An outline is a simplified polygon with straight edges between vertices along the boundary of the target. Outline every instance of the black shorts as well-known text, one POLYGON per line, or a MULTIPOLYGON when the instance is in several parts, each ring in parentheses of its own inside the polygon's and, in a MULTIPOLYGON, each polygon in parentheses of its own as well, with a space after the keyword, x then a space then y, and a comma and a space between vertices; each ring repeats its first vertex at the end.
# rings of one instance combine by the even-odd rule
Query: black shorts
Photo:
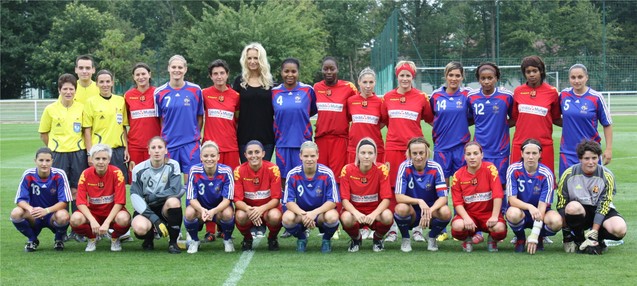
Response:
MULTIPOLYGON (((594 218, 596 214, 596 210, 597 208, 598 207, 594 206, 583 205, 584 209, 585 209, 584 228, 585 229, 591 228, 593 224, 594 218)), ((610 208, 608 212, 604 218, 604 221, 612 217, 618 216, 621 217, 621 214, 617 212, 614 208, 610 208)))
POLYGON ((110 164, 115 166, 119 168, 122 172, 124 176, 125 180, 125 182, 129 182, 128 177, 128 169, 127 165, 124 161, 125 148, 123 147, 112 148, 113 153, 111 159, 110 164))
MULTIPOLYGON (((154 213, 165 221, 166 221, 166 217, 162 214, 162 210, 165 203, 165 201, 162 203, 154 206, 148 205, 148 208, 154 213)), ((136 211, 134 211, 133 216, 133 218, 138 215, 141 215, 136 211)))
POLYGON ((68 181, 71 188, 77 188, 79 179, 83 171, 88 168, 88 163, 86 150, 80 150, 73 152, 53 152, 53 161, 52 166, 60 169, 64 170, 67 176, 68 181))

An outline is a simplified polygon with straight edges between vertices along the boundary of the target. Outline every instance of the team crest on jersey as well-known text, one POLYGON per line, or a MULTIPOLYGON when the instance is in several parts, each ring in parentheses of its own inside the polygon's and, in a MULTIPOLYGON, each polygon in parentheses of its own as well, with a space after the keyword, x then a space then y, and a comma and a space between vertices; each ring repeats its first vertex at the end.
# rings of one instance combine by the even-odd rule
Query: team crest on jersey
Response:
POLYGON ((121 125, 123 122, 123 114, 121 113, 117 113, 116 116, 116 120, 118 125, 121 125))
POLYGON ((258 185, 260 184, 260 179, 257 177, 256 176, 253 180, 253 184, 258 185))
POLYGON ((105 185, 104 182, 100 181, 101 182, 98 182, 97 186, 99 187, 97 188, 103 189, 105 185))
POLYGON ((140 96, 139 100, 142 102, 145 102, 146 101, 146 97, 144 96, 140 96))
POLYGON ((475 186, 476 184, 477 186, 478 182, 477 178, 472 178, 470 182, 471 184, 475 186))
POLYGON ((499 113, 500 109, 497 105, 494 105, 492 109, 494 114, 495 114, 499 113))
POLYGON ((463 105, 462 101, 456 101, 456 108, 463 108, 463 105))
MULTIPOLYGON (((317 196, 321 196, 322 190, 319 188, 318 187, 315 191, 317 196)), ((311 187, 310 185, 309 187, 311 187)))
POLYGON ((294 99, 295 99, 295 103, 301 103, 301 97, 297 95, 296 95, 294 99))
POLYGON ((534 186, 534 190, 533 190, 535 194, 540 193, 541 189, 540 186, 536 186, 538 185, 534 186))
POLYGON ((326 92, 327 97, 328 96, 331 96, 332 94, 331 88, 330 90, 329 88, 326 92))
POLYGON ((161 178, 161 180, 162 184, 166 184, 168 181, 168 177, 167 175, 163 175, 161 178))
POLYGON ((225 100, 224 96, 222 95, 221 94, 218 98, 219 102, 224 102, 225 100))
POLYGON ((369 105, 368 104, 367 100, 363 100, 362 103, 362 107, 365 108, 369 105))
POLYGON ((190 99, 186 97, 184 100, 184 106, 190 106, 190 99))
POLYGON ((361 183, 366 184, 368 183, 368 181, 366 177, 361 177, 360 179, 361 183))
POLYGON ((533 90, 529 93, 531 98, 535 98, 536 96, 536 90, 535 89, 533 90))
POLYGON ((588 108, 586 104, 584 104, 581 108, 580 112, 582 113, 586 113, 588 110, 588 108))
POLYGON ((593 193, 598 193, 600 189, 599 190, 599 186, 594 186, 593 191, 593 193))
POLYGON ((406 97, 405 96, 401 96, 400 99, 399 98, 401 104, 405 104, 406 102, 406 97))

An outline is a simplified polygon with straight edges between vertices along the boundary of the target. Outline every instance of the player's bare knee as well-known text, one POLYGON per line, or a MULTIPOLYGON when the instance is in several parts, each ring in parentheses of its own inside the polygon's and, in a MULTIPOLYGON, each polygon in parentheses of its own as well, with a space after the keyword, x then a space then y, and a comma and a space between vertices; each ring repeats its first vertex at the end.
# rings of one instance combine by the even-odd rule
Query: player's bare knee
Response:
POLYGON ((187 220, 192 220, 200 216, 199 212, 194 209, 195 208, 189 205, 186 209, 184 215, 187 220))
POLYGON ((380 220, 379 221, 384 225, 389 225, 393 223, 393 216, 392 212, 388 210, 384 210, 381 214, 380 216, 380 220))
POLYGON ((523 211, 516 207, 509 207, 507 211, 506 212, 506 219, 510 222, 514 224, 519 223, 525 216, 523 211))
POLYGON ((70 223, 72 227, 76 227, 86 222, 86 219, 84 215, 80 212, 74 212, 72 216, 71 214, 70 221, 70 223))
POLYGON ((495 232, 499 232, 498 233, 506 231, 506 227, 504 223, 499 222, 493 227, 493 231, 495 232))
POLYGON ((460 219, 452 222, 451 226, 453 231, 464 231, 465 227, 464 226, 464 221, 460 219))
POLYGON ((338 212, 334 209, 327 211, 324 215, 325 222, 329 224, 333 224, 337 222, 339 219, 338 212))
POLYGON ((20 207, 16 207, 11 211, 10 218, 13 220, 19 220, 25 218, 26 211, 20 207))
POLYGON ((399 216, 403 216, 403 217, 408 215, 410 211, 411 207, 409 205, 402 203, 398 203, 395 207, 395 213, 399 216))
POLYGON ((451 211, 449 207, 445 205, 446 206, 443 206, 435 212, 434 218, 435 217, 443 221, 447 221, 451 219, 451 211))
POLYGON ((565 208, 565 213, 571 215, 583 215, 585 214, 585 210, 584 208, 579 202, 575 201, 572 201, 568 203, 565 208))
POLYGON ((115 219, 115 222, 120 225, 123 226, 129 225, 131 220, 130 215, 127 211, 125 211, 121 210, 123 211, 118 212, 115 219))
POLYGON ((168 208, 177 208, 181 207, 181 201, 177 198, 173 197, 166 199, 165 206, 168 208))
POLYGON ((296 214, 289 210, 287 210, 283 215, 282 219, 282 223, 288 225, 294 224, 296 220, 297 216, 296 214))
POLYGON ((53 216, 53 220, 59 225, 64 225, 68 223, 70 219, 70 216, 67 210, 63 209, 55 212, 53 216))

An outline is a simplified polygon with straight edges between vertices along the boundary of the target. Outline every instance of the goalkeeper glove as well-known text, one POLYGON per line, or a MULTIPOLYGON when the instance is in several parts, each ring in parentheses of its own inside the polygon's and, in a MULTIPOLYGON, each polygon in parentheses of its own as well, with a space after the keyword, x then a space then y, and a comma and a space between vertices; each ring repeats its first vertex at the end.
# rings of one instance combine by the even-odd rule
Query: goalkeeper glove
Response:
POLYGON ((158 234, 163 237, 167 237, 168 235, 168 230, 166 224, 160 219, 153 224, 158 234))
POLYGON ((586 239, 580 246, 579 248, 581 252, 582 251, 585 250, 587 247, 592 246, 597 246, 599 245, 598 240, 598 231, 596 230, 589 230, 585 235, 586 239))

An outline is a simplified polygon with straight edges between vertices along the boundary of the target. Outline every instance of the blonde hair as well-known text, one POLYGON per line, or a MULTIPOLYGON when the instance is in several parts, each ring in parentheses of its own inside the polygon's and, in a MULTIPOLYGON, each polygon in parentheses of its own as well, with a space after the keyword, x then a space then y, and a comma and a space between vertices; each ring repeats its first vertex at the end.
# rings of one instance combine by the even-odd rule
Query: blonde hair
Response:
POLYGON ((412 61, 407 61, 404 60, 400 61, 396 64, 395 69, 397 71, 399 67, 400 67, 405 64, 407 64, 412 68, 415 73, 416 69, 416 66, 414 62, 412 61))
POLYGON ((216 149, 217 153, 219 153, 219 148, 218 144, 213 141, 207 140, 209 141, 206 141, 201 145, 200 150, 201 151, 208 148, 212 148, 216 149))
POLYGON ((178 60, 183 62, 185 67, 187 67, 187 63, 186 59, 182 56, 177 54, 171 57, 168 62, 168 66, 170 66, 170 65, 173 61, 178 60))
POLYGON ((267 59, 267 54, 264 48, 260 43, 255 42, 249 44, 245 46, 241 54, 240 60, 240 64, 242 69, 241 74, 241 81, 240 83, 241 87, 246 88, 249 76, 249 69, 247 65, 247 52, 250 50, 256 50, 258 54, 258 58, 260 75, 258 80, 260 85, 265 89, 270 89, 273 85, 273 79, 272 75, 270 71, 270 65, 267 59))

